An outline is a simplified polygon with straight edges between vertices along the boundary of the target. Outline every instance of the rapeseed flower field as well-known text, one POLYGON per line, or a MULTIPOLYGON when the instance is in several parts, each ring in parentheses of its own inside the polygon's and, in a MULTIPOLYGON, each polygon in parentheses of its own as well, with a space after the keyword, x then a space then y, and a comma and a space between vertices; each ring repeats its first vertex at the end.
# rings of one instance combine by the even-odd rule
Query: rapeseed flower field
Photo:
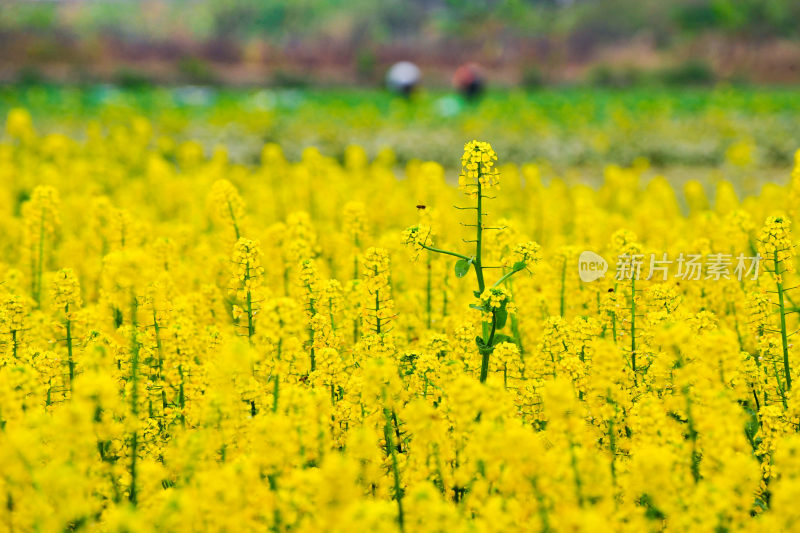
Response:
MULTIPOLYGON (((542 175, 542 161, 511 163, 485 139, 452 146, 452 162, 411 160, 400 167, 389 149, 370 159, 364 149, 350 145, 339 159, 308 147, 299 159, 287 158, 279 144, 266 143, 255 163, 234 162, 223 145, 208 153, 196 142, 155 134, 152 122, 133 113, 111 131, 89 123, 82 136, 38 132, 29 112, 19 107, 8 112, 0 154, 0 526, 5 531, 318 531, 432 532, 625 531, 791 531, 800 519, 800 409, 798 352, 795 345, 800 298, 793 220, 800 215, 800 153, 786 169, 787 186, 770 184, 743 198, 729 180, 718 179, 713 193, 694 180, 677 189, 639 158, 630 166, 607 165, 596 188, 542 175)), ((747 146, 730 151, 729 160, 747 159, 747 146)))

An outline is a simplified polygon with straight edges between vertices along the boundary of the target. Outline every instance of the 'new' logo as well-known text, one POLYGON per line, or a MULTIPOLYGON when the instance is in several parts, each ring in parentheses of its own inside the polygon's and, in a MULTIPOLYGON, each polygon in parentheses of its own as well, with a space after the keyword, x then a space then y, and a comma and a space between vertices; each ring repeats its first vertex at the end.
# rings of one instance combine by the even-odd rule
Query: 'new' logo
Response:
POLYGON ((579 257, 579 273, 580 279, 584 282, 592 282, 601 278, 602 278, 608 269, 608 263, 601 256, 594 252, 590 251, 583 251, 579 257))

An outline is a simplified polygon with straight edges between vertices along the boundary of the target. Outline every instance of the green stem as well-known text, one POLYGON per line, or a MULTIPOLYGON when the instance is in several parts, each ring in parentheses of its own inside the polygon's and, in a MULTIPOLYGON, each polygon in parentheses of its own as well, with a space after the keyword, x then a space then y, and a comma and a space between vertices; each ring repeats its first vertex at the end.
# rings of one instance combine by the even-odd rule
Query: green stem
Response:
MULTIPOLYGON (((275 533, 282 531, 282 518, 280 509, 277 505, 273 513, 273 524, 272 531, 277 532, 275 533)), ((269 484, 270 490, 277 494, 278 487, 277 484, 277 476, 274 474, 269 474, 267 477, 269 484)))
POLYGON ((688 390, 683 390, 686 397, 687 420, 688 428, 688 437, 691 442, 691 472, 695 483, 698 483, 701 477, 700 474, 700 467, 701 455, 697 448, 697 441, 698 433, 695 426, 692 414, 692 401, 688 390))
POLYGON ((448 285, 447 280, 447 276, 445 275, 442 292, 442 316, 443 318, 447 316, 448 298, 447 293, 448 285))
POLYGON ((158 315, 155 306, 154 304, 152 309, 153 319, 153 325, 155 336, 157 350, 159 359, 158 360, 158 367, 159 375, 160 377, 163 370, 163 343, 161 337, 161 329, 160 325, 158 321, 158 315))
POLYGON ((790 392, 792 383, 791 380, 791 373, 788 350, 788 341, 786 327, 784 295, 784 291, 782 281, 780 277, 779 269, 780 263, 778 259, 778 254, 776 249, 773 256, 774 264, 774 271, 777 278, 776 282, 779 301, 780 322, 784 369, 786 382, 786 390, 790 392))
POLYGON ((784 409, 788 407, 786 395, 786 390, 783 385, 780 378, 779 372, 777 368, 777 364, 773 361, 773 369, 776 380, 778 391, 781 397, 781 399, 784 409))
POLYGON ((420 245, 425 249, 437 253, 454 256, 468 261, 472 259, 471 258, 459 253, 440 249, 430 246, 423 244, 420 245))
POLYGON ((480 179, 482 175, 482 167, 479 163, 478 170, 477 192, 478 196, 477 201, 477 213, 476 236, 476 253, 474 265, 480 293, 484 292, 485 285, 482 267, 482 234, 483 230, 482 223, 482 198, 483 200, 482 189, 480 179))
POLYGON ((636 366, 636 336, 635 321, 636 313, 635 290, 635 279, 631 279, 631 364, 635 380, 636 366))
MULTIPOLYGON (((67 318, 65 323, 66 331, 66 340, 68 355, 68 365, 69 373, 70 389, 71 389, 74 376, 74 367, 72 339, 71 326, 71 321, 67 318)), ((67 304, 65 311, 68 315, 69 311, 69 307, 67 304)))
POLYGON ((227 203, 232 222, 235 233, 236 239, 238 241, 240 237, 240 233, 237 221, 231 204, 229 200, 227 203))
MULTIPOLYGON (((609 312, 611 315, 612 328, 613 340, 616 345, 617 341, 616 317, 616 311, 615 309, 609 312)), ((615 303, 616 299, 618 284, 615 283, 613 290, 615 297, 615 303)), ((616 304, 615 307, 616 308, 616 304)))
POLYGON ((551 532, 545 498, 543 494, 539 489, 538 484, 538 479, 535 475, 531 480, 538 507, 541 529, 543 533, 551 532))
MULTIPOLYGON (((522 270, 524 270, 525 266, 514 268, 512 270, 505 274, 493 284, 491 288, 495 288, 513 276, 513 275, 522 270)), ((562 303, 562 317, 563 315, 563 301, 562 303)))
POLYGON ((36 276, 35 300, 38 308, 40 304, 43 269, 44 247, 44 214, 42 213, 40 221, 40 229, 38 253, 38 260, 36 276))
POLYGON ((560 302, 560 316, 564 318, 565 310, 565 291, 566 277, 567 259, 565 256, 564 263, 562 268, 561 277, 560 302))
POLYGON ((358 253, 355 253, 353 257, 353 275, 352 279, 356 281, 359 277, 359 266, 358 253))
POLYGON ((609 418, 607 428, 607 433, 609 444, 609 451, 611 456, 610 461, 610 469, 612 478, 616 483, 616 440, 614 424, 614 418, 616 415, 617 408, 615 403, 611 401, 615 408, 615 413, 609 418))
POLYGON ((578 500, 579 506, 583 507, 584 503, 583 488, 583 482, 580 473, 577 456, 575 452, 575 444, 570 437, 569 443, 569 447, 571 459, 571 467, 573 472, 575 487, 576 499, 578 500))
MULTIPOLYGON (((314 342, 314 336, 315 332, 310 320, 308 330, 310 350, 309 349, 310 357, 310 368, 311 372, 315 371, 316 366, 314 342)), ((313 296, 314 293, 310 284, 306 284, 306 290, 309 296, 309 317, 312 318, 316 313, 315 305, 316 301, 313 296)))
POLYGON ((426 317, 427 315, 426 323, 427 329, 431 329, 432 323, 432 319, 431 315, 432 309, 432 271, 431 258, 428 254, 427 267, 427 273, 426 296, 426 317))
POLYGON ((185 427, 185 417, 184 413, 185 407, 185 382, 183 369, 182 365, 178 365, 178 370, 180 379, 179 390, 179 397, 180 417, 182 427, 185 427))
POLYGON ((252 338, 254 334, 254 317, 253 312, 252 293, 248 289, 246 300, 248 311, 248 337, 252 343, 252 338))
MULTIPOLYGON (((480 294, 484 293, 485 287, 482 265, 482 234, 483 230, 482 223, 482 203, 483 197, 480 179, 482 175, 482 165, 478 164, 477 197, 476 246, 476 255, 474 265, 480 294)), ((492 345, 496 329, 496 317, 495 312, 493 309, 491 331, 489 336, 481 350, 482 360, 481 367, 480 382, 485 384, 488 374, 489 359, 493 350, 492 345)))
POLYGON ((394 441, 392 427, 392 420, 394 413, 387 408, 384 408, 385 423, 384 428, 384 436, 387 455, 390 455, 392 463, 392 472, 394 480, 394 495, 397 502, 398 512, 398 522, 401 533, 405 531, 404 522, 404 513, 402 499, 402 492, 397 455, 397 450, 394 441))
MULTIPOLYGON (((359 259, 358 255, 359 245, 357 240, 356 242, 356 253, 353 258, 353 266, 354 270, 353 275, 353 280, 359 280, 359 259)), ((359 330, 359 321, 357 317, 353 321, 353 344, 357 343, 360 335, 359 330)))
POLYGON ((489 336, 481 350, 482 358, 480 381, 481 383, 485 383, 488 376, 489 359, 493 349, 492 343, 493 343, 496 330, 496 317, 494 309, 492 312, 492 321, 491 330, 489 336))
POLYGON ((279 388, 279 378, 278 374, 275 374, 274 378, 273 393, 273 402, 272 411, 276 413, 278 408, 279 388))
MULTIPOLYGON (((132 416, 136 424, 138 424, 138 383, 139 345, 137 335, 137 304, 135 295, 131 294, 131 380, 132 384, 131 395, 131 410, 132 416)), ((131 478, 129 496, 129 501, 135 506, 137 502, 137 469, 138 447, 138 437, 137 430, 134 429, 131 440, 131 455, 130 472, 131 478)))
MULTIPOLYGON (((248 323, 248 338, 252 344, 252 338, 254 334, 254 319, 253 310, 252 293, 248 288, 246 296, 247 313, 248 323)), ((246 264, 245 277, 245 286, 248 286, 248 282, 250 279, 250 261, 248 260, 246 264)))
MULTIPOLYGON (((381 333, 380 309, 379 291, 378 289, 375 294, 375 305, 376 327, 376 333, 379 334, 381 333)), ((376 270, 376 276, 377 274, 377 268, 376 270)))

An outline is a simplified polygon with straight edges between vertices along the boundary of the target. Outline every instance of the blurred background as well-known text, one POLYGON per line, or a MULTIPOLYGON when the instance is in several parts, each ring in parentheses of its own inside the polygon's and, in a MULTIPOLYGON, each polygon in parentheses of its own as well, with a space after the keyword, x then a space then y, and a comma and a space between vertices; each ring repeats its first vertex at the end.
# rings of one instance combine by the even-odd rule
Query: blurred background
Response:
POLYGON ((607 85, 706 83, 723 80, 739 83, 790 83, 800 81, 800 1, 791 0, 256 0, 5 0, 0 3, 0 58, 3 82, 52 80, 85 83, 104 81, 126 85, 150 83, 191 83, 237 85, 329 85, 366 86, 379 84, 388 66, 399 60, 413 61, 424 71, 426 85, 447 86, 456 67, 469 60, 482 64, 496 85, 534 87, 553 84, 589 83, 607 85))
POLYGON ((793 0, 237 0, 0 0, 0 117, 14 107, 28 108, 39 131, 63 133, 80 138, 91 120, 105 127, 129 121, 132 114, 149 120, 156 134, 201 141, 209 153, 222 144, 235 160, 256 161, 264 142, 279 142, 290 157, 298 157, 306 147, 316 146, 329 155, 341 157, 349 144, 361 144, 372 158, 389 146, 399 163, 415 158, 455 162, 464 141, 476 137, 490 140, 507 161, 539 161, 559 172, 611 163, 628 164, 645 157, 653 167, 688 168, 690 176, 723 165, 752 173, 761 168, 782 177, 800 143, 800 23, 800 2, 793 0))

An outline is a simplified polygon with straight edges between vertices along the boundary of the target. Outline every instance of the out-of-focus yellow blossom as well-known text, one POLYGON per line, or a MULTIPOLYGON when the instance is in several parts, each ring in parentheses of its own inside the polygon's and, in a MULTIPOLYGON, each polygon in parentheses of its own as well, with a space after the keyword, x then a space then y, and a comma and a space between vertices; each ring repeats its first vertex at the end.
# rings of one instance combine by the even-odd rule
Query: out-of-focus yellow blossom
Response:
POLYGON ((62 269, 56 273, 51 286, 51 303, 55 308, 68 314, 73 313, 80 307, 82 302, 80 292, 80 286, 76 277, 72 269, 62 269))
MULTIPOLYGON (((785 216, 770 216, 766 220, 758 236, 759 251, 765 261, 775 261, 780 263, 786 271, 793 272, 795 267, 792 259, 795 254, 795 249, 796 243, 792 242, 790 233, 791 221, 785 216)), ((776 272, 775 275, 781 275, 781 272, 776 272)))
POLYGON ((431 228, 424 226, 414 226, 404 230, 403 235, 402 234, 403 243, 411 247, 413 259, 417 259, 426 246, 432 246, 433 242, 431 236, 431 228))
POLYGON ((208 200, 209 206, 217 220, 223 224, 230 227, 237 240, 241 237, 241 226, 244 216, 245 203, 234 186, 230 181, 223 179, 215 182, 212 187, 208 200))
POLYGON ((538 243, 532 242, 525 242, 517 245, 513 250, 513 254, 515 262, 524 262, 529 265, 537 264, 541 259, 541 247, 538 243))
MULTIPOLYGON (((310 149, 297 161, 274 144, 264 145, 259 162, 235 163, 233 146, 206 154, 203 144, 170 135, 154 121, 121 110, 115 124, 94 123, 84 138, 37 134, 29 114, 18 109, 8 115, 6 139, 0 143, 0 229, 0 525, 14 531, 491 531, 790 531, 798 521, 800 399, 794 331, 799 329, 793 244, 787 216, 797 213, 797 175, 787 187, 772 185, 753 197, 723 181, 712 209, 700 182, 687 186, 689 213, 684 215, 669 176, 649 180, 646 162, 606 168, 600 189, 578 185, 547 162, 502 165, 506 194, 484 192, 496 188, 500 170, 490 145, 473 141, 465 150, 460 188, 447 181, 448 166, 411 160, 398 180, 395 153, 348 147, 343 162, 310 149), (642 256, 640 278, 580 280, 579 262, 584 249, 619 264, 619 255, 642 256), (705 269, 696 277, 648 276, 650 253, 658 259, 697 256, 705 269), (463 206, 462 190, 476 196, 479 183, 483 197, 479 251, 475 205, 463 206), (712 257, 728 277, 706 275, 712 257), (745 272, 757 250, 762 255, 758 271, 745 272), (404 244, 423 260, 409 261, 404 244), (419 226, 402 231, 415 215, 419 226), (768 220, 760 233, 752 221, 768 220)), ((630 117, 617 109, 614 121, 630 128, 630 117)))
POLYGON ((20 108, 14 108, 9 111, 6 120, 6 131, 10 137, 27 142, 33 140, 36 134, 31 116, 27 109, 20 108))

